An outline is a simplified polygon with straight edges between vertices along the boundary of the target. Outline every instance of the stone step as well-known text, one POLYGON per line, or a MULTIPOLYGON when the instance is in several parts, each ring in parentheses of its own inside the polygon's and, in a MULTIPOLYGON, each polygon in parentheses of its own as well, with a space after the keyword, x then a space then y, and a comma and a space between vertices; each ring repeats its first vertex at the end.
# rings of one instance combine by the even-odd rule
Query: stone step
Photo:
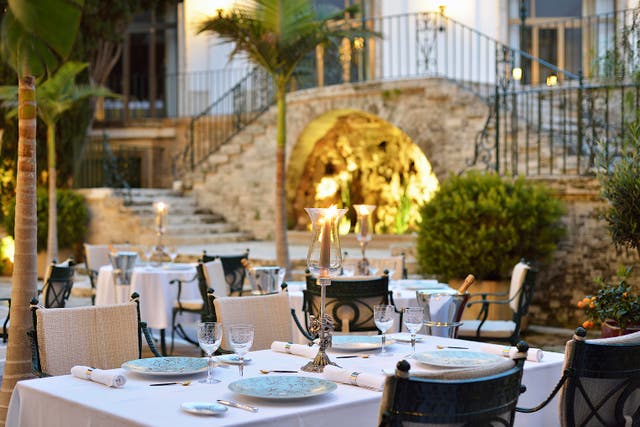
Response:
POLYGON ((182 246, 188 246, 213 244, 229 242, 240 242, 250 240, 250 236, 243 232, 221 232, 223 233, 201 234, 191 234, 183 233, 175 235, 167 233, 165 241, 171 241, 171 244, 182 246))

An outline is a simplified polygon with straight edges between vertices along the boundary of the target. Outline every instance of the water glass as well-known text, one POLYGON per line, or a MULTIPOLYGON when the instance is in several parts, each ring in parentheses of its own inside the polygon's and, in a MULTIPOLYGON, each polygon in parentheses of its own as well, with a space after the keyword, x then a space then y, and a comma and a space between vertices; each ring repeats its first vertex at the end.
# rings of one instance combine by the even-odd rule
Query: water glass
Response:
POLYGON ((382 341, 381 356, 391 355, 391 353, 387 353, 385 348, 386 340, 386 332, 392 327, 394 322, 395 308, 391 305, 387 305, 383 304, 374 306, 374 321, 376 326, 382 333, 382 341))
POLYGON ((412 349, 411 354, 405 357, 412 357, 415 353, 416 333, 422 328, 424 319, 424 311, 422 307, 408 307, 403 309, 403 322, 405 326, 411 335, 411 345, 412 349))
POLYGON ((222 323, 216 322, 199 322, 198 327, 198 340, 200 347, 208 356, 208 371, 207 378, 199 381, 208 384, 212 384, 220 382, 219 380, 213 378, 213 372, 214 364, 212 355, 220 346, 222 338, 222 323))
POLYGON ((254 338, 254 326, 249 324, 234 324, 230 326, 228 336, 230 345, 239 359, 239 370, 240 376, 243 376, 244 357, 252 346, 254 338))

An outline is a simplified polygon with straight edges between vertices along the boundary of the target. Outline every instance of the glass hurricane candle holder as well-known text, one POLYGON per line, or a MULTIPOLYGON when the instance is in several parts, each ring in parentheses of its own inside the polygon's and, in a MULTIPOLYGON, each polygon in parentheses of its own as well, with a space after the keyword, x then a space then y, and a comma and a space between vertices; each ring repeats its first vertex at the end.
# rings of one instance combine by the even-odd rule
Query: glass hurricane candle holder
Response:
POLYGON ((168 210, 168 204, 161 202, 157 202, 153 204, 156 214, 155 220, 156 232, 158 238, 158 242, 150 258, 151 264, 155 265, 159 265, 170 256, 165 251, 162 241, 166 226, 166 218, 168 210))
POLYGON ((337 365, 329 360, 325 350, 330 347, 333 327, 333 320, 331 316, 325 313, 326 297, 326 286, 331 285, 331 278, 338 275, 342 266, 342 252, 340 246, 338 227, 342 216, 346 213, 347 209, 338 209, 333 206, 329 208, 304 208, 312 220, 312 236, 307 255, 307 266, 311 273, 315 275, 321 288, 321 297, 319 318, 313 317, 311 321, 310 332, 319 337, 319 350, 313 361, 300 368, 307 372, 322 372, 326 365, 337 365))
POLYGON ((357 215, 357 222, 355 230, 357 239, 360 243, 362 258, 358 263, 358 274, 363 275, 370 275, 369 267, 369 263, 366 257, 366 249, 367 243, 371 240, 373 227, 372 214, 377 207, 373 205, 356 204, 353 205, 357 215))

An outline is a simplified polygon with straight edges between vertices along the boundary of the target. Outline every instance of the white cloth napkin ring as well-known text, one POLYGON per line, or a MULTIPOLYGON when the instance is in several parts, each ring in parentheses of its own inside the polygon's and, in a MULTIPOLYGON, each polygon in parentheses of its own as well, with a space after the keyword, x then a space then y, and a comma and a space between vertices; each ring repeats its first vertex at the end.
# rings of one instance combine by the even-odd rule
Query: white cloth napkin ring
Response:
POLYGON ((357 378, 360 374, 360 372, 355 371, 350 374, 350 381, 352 385, 358 385, 357 382, 357 378))
POLYGON ((87 379, 91 379, 92 371, 93 373, 94 368, 88 367, 85 374, 86 378, 87 379))
POLYGON ((290 353, 291 353, 291 351, 292 343, 288 342, 286 342, 284 347, 287 352, 290 353))

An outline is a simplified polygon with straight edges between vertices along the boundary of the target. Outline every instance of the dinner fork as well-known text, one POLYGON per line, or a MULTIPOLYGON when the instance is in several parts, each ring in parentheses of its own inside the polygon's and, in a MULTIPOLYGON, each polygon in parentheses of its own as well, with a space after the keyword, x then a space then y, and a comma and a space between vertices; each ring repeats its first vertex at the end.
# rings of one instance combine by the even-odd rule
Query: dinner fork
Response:
POLYGON ((151 386, 161 386, 176 385, 189 386, 191 383, 190 379, 189 381, 177 382, 158 383, 148 384, 151 386))

